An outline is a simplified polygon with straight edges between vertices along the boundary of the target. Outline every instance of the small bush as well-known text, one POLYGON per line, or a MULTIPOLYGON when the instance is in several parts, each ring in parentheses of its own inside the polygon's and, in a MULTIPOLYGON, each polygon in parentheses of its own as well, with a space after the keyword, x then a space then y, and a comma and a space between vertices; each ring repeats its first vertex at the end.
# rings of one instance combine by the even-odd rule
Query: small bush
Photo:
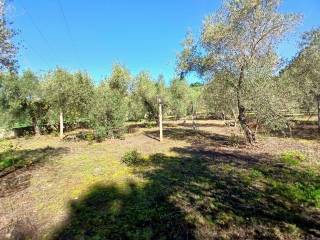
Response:
POLYGON ((145 124, 145 128, 153 128, 157 125, 155 123, 151 122, 146 122, 145 124))
POLYGON ((102 142, 107 136, 106 129, 103 127, 97 127, 95 130, 94 137, 97 142, 102 142))
POLYGON ((86 134, 85 139, 86 140, 90 142, 93 142, 95 139, 95 137, 93 133, 91 132, 90 132, 86 134))
POLYGON ((301 162, 305 161, 306 160, 306 156, 302 153, 298 151, 294 150, 292 151, 287 151, 282 153, 280 158, 282 162, 283 162, 291 166, 293 166, 297 165, 301 162))
POLYGON ((124 154, 124 155, 121 159, 121 161, 127 165, 131 166, 134 165, 141 163, 143 160, 143 158, 140 153, 136 150, 131 150, 133 151, 130 151, 124 154))
POLYGON ((256 169, 252 169, 250 172, 250 177, 253 179, 257 179, 263 177, 263 173, 260 171, 256 169))
POLYGON ((0 146, 1 152, 3 152, 0 157, 0 171, 1 171, 6 168, 11 166, 14 165, 14 164, 16 160, 13 155, 13 150, 14 152, 15 148, 11 142, 6 140, 2 140, 4 141, 0 141, 0 146))
POLYGON ((241 144, 243 141, 242 137, 238 135, 232 133, 230 137, 229 135, 229 142, 232 146, 237 147, 240 145, 241 145, 241 144))

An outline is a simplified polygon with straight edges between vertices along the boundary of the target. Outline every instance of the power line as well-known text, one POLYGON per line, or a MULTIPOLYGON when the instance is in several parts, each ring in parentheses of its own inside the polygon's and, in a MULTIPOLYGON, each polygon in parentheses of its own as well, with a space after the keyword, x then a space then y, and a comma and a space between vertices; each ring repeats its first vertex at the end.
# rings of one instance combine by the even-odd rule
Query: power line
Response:
POLYGON ((50 50, 52 51, 53 49, 49 43, 47 39, 41 30, 38 26, 29 12, 22 3, 21 1, 20 4, 22 8, 25 12, 29 18, 30 20, 30 21, 45 43, 49 49, 50 50))
POLYGON ((48 61, 40 54, 39 53, 35 48, 33 48, 24 38, 23 42, 28 45, 27 48, 31 50, 34 54, 38 56, 38 58, 45 64, 43 65, 47 65, 48 69, 50 65, 48 61))
POLYGON ((59 7, 61 13, 67 30, 71 44, 73 48, 74 53, 77 59, 80 59, 80 56, 74 40, 72 36, 71 29, 67 19, 60 0, 57 0, 59 7))

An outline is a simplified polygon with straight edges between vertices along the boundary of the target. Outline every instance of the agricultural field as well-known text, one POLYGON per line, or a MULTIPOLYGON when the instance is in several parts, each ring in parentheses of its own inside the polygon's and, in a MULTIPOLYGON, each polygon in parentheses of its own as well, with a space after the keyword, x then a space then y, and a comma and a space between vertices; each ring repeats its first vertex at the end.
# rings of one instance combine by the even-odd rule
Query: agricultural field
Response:
MULTIPOLYGON (((111 139, 99 142, 69 138, 62 140, 52 135, 29 137, 1 141, 0 163, 2 167, 1 175, 0 212, 1 239, 22 232, 32 239, 109 239, 304 239, 318 239, 320 235, 320 139, 312 139, 275 137, 259 135, 257 145, 247 146, 237 127, 226 127, 223 121, 215 120, 198 120, 198 130, 192 130, 191 121, 168 121, 164 123, 164 142, 158 142, 158 129, 137 124, 132 129, 123 139, 111 139), (5 165, 9 161, 15 161, 15 171, 5 165)), ((77 133, 69 131, 69 137, 77 133)))
POLYGON ((270 240, 320 240, 320 1, 263 0, 141 1, 120 0, 116 1, 54 1, 0 0, 0 240, 270 240))

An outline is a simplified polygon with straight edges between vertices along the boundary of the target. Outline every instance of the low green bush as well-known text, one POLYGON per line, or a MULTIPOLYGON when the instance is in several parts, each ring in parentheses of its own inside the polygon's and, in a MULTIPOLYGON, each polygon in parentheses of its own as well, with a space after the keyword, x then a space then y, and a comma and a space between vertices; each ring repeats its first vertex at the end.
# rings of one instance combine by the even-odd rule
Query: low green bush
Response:
POLYGON ((232 133, 229 137, 229 142, 232 146, 237 147, 243 143, 243 137, 232 133))
POLYGON ((136 150, 131 150, 133 151, 126 152, 122 158, 121 159, 122 162, 129 166, 140 164, 143 160, 143 158, 141 154, 136 150))
POLYGON ((0 156, 0 171, 12 166, 13 165, 17 162, 17 160, 13 154, 13 152, 15 149, 14 145, 9 141, 7 140, 4 140, 0 141, 0 151, 1 149, 0 156))
POLYGON ((306 160, 306 156, 302 153, 300 151, 294 150, 289 150, 291 151, 286 151, 282 153, 280 157, 281 161, 291 166, 293 166, 297 165, 301 162, 305 161, 306 160))

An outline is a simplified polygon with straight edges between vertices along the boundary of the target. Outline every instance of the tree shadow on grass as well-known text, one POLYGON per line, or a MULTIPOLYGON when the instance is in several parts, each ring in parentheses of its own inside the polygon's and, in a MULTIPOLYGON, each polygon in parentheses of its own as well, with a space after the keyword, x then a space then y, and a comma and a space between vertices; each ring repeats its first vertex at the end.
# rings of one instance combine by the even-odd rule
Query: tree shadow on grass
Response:
MULTIPOLYGON (((205 131, 188 129, 186 128, 168 128, 163 130, 163 134, 165 138, 168 138, 173 140, 177 140, 186 141, 194 145, 199 145, 216 146, 232 146, 236 144, 241 147, 246 145, 244 138, 238 137, 235 142, 231 141, 230 137, 226 135, 216 134, 205 131)), ((154 139, 158 139, 159 131, 145 130, 144 135, 154 139)))
POLYGON ((69 149, 60 147, 59 148, 46 147, 46 148, 31 149, 23 150, 10 150, 0 153, 0 197, 5 197, 29 187, 30 183, 31 175, 30 169, 37 166, 41 166, 49 160, 55 159, 63 154, 67 153, 69 149))
POLYGON ((320 235, 320 175, 310 171, 281 165, 272 161, 268 155, 250 155, 213 150, 207 150, 196 147, 192 148, 174 148, 173 151, 178 152, 181 157, 170 157, 163 155, 156 155, 152 157, 157 170, 145 171, 144 177, 171 187, 175 193, 172 197, 181 208, 196 219, 201 219, 196 227, 199 239, 220 239, 226 236, 232 239, 282 239, 318 239, 320 235), (202 222, 206 222, 204 228, 202 222))
MULTIPOLYGON (((223 123, 223 122, 219 124, 220 123, 210 122, 203 122, 195 120, 195 123, 196 127, 214 127, 223 128, 227 126, 223 123)), ((192 128, 193 127, 193 123, 191 122, 188 122, 184 123, 179 123, 178 126, 187 127, 192 128)))
POLYGON ((156 187, 153 182, 144 186, 138 186, 133 183, 128 183, 126 187, 121 187, 114 185, 97 185, 91 188, 90 192, 80 199, 70 202, 70 214, 68 220, 53 235, 53 239, 152 239, 195 239, 192 235, 192 226, 186 222, 184 213, 170 202, 168 198, 170 189, 164 189, 156 187))
POLYGON ((295 139, 315 140, 320 140, 320 135, 318 131, 317 122, 315 121, 297 121, 299 120, 295 121, 294 120, 294 124, 291 129, 287 129, 283 131, 275 132, 273 132, 273 135, 280 137, 291 137, 295 139))
POLYGON ((203 149, 198 146, 186 148, 172 148, 178 156, 169 156, 161 154, 155 154, 133 166, 134 173, 144 178, 148 184, 139 186, 129 182, 127 189, 112 185, 104 186, 99 185, 92 188, 90 192, 81 199, 71 202, 69 219, 55 233, 53 239, 318 239, 320 235, 319 194, 320 178, 319 174, 298 168, 276 164, 268 155, 247 155, 242 153, 203 149))

